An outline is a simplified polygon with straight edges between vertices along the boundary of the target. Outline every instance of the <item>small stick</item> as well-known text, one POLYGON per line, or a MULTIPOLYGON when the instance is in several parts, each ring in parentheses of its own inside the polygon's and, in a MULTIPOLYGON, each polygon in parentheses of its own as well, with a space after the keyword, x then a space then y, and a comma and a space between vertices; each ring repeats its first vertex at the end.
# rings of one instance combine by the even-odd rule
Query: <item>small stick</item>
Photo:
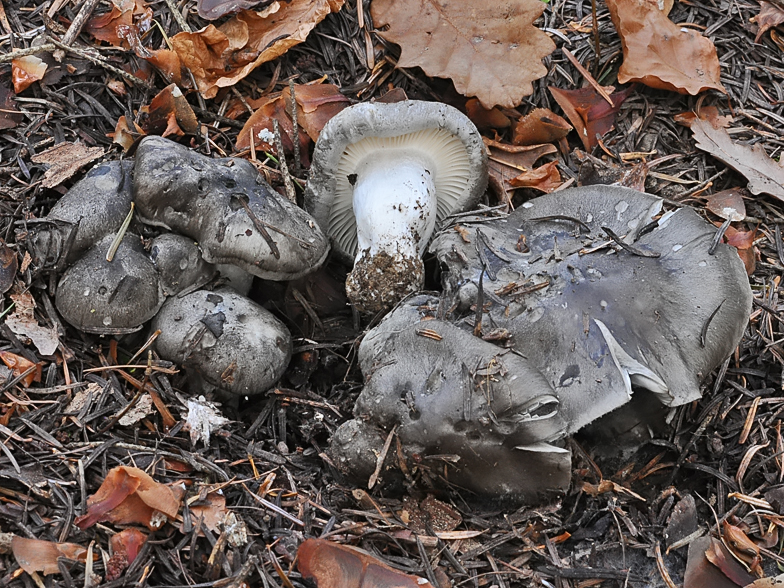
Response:
POLYGON ((254 225, 260 233, 267 243, 272 253, 276 259, 280 259, 280 252, 275 242, 261 223, 261 222, 253 212, 244 198, 238 198, 241 204, 250 218, 254 225))
POLYGON ((50 42, 42 45, 26 48, 22 48, 11 51, 11 52, 0 55, 0 63, 7 63, 19 58, 44 52, 50 52, 55 50, 56 46, 50 42))
POLYGON ((275 145, 278 155, 280 170, 282 174, 287 198, 293 203, 296 204, 296 196, 294 187, 288 168, 283 147, 279 123, 278 123, 277 119, 273 118, 273 124, 275 145))
POLYGON ((297 105, 295 94, 294 81, 290 78, 289 83, 293 126, 295 135, 293 140, 294 148, 294 170, 296 174, 300 169, 301 162, 300 153, 299 130, 298 124, 297 105))
POLYGON ((582 65, 577 60, 571 52, 566 47, 562 47, 562 52, 594 89, 608 102, 610 106, 614 108, 615 106, 611 98, 604 89, 582 65))
POLYGON ((598 75, 599 71, 601 54, 600 37, 598 25, 596 0, 592 0, 591 4, 592 14, 592 31, 594 38, 595 47, 594 48, 596 58, 595 58, 593 70, 594 70, 594 76, 598 75))
POLYGON ((381 473, 385 459, 390 447, 393 438, 397 428, 396 424, 389 433, 386 439, 381 452, 379 453, 375 469, 368 482, 368 489, 372 489, 381 473))
POLYGON ((166 4, 170 10, 174 19, 177 23, 181 30, 188 33, 192 32, 191 27, 187 23, 181 12, 178 9, 174 1, 175 0, 164 0, 166 4))
MULTIPOLYGON (((121 77, 134 84, 150 90, 154 87, 140 78, 108 63, 104 58, 98 56, 78 48, 66 45, 47 34, 47 40, 55 46, 67 52, 73 53, 88 60, 93 63, 100 66, 116 75, 121 77)), ((46 47, 46 45, 42 45, 39 49, 46 47)))
MULTIPOLYGON (((91 15, 99 0, 86 0, 69 27, 62 39, 62 44, 70 46, 77 38, 86 22, 91 15)), ((57 49, 53 52, 53 56, 56 61, 61 62, 66 53, 63 49, 57 49)))

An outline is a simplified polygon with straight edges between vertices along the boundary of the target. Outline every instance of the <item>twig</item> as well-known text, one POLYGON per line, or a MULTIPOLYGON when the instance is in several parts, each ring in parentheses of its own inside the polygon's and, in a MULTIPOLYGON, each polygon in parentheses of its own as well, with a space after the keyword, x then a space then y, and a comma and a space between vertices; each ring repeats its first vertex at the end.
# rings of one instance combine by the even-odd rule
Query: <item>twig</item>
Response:
POLYGON ((291 106, 293 127, 295 136, 293 141, 294 157, 294 170, 296 174, 300 169, 301 163, 300 152, 299 133, 296 96, 295 95, 294 81, 290 78, 289 83, 291 106))
POLYGON ((395 425, 388 434, 381 452, 379 453, 374 471, 370 477, 368 484, 368 490, 372 489, 380 476, 382 468, 396 431, 398 425, 395 425))
POLYGON ((50 42, 42 45, 26 48, 17 49, 5 54, 0 55, 0 63, 7 63, 19 58, 43 52, 50 52, 55 50, 56 46, 50 42))
POLYGON ((608 227, 601 227, 604 232, 619 246, 630 254, 642 257, 657 258, 661 255, 659 252, 655 252, 643 250, 625 243, 617 234, 608 227))
POLYGON ((178 9, 174 1, 175 0, 164 0, 166 4, 170 10, 174 19, 177 23, 181 30, 188 33, 192 32, 191 27, 187 23, 181 12, 178 9))
POLYGON ((610 106, 614 108, 615 106, 611 98, 604 89, 582 65, 577 60, 571 52, 566 47, 562 47, 562 52, 594 89, 608 102, 610 106))
MULTIPOLYGON (((86 0, 79 11, 66 32, 63 36, 62 43, 69 46, 76 40, 86 22, 91 15, 99 0, 86 0)), ((62 49, 57 49, 52 53, 56 61, 61 62, 66 52, 62 49)))
MULTIPOLYGON (((287 198, 296 205, 296 196, 293 183, 287 165, 281 137, 280 127, 277 119, 273 119, 273 125, 275 145, 278 155, 280 170, 282 174, 287 198)), ((293 139, 296 141, 297 137, 293 139)))

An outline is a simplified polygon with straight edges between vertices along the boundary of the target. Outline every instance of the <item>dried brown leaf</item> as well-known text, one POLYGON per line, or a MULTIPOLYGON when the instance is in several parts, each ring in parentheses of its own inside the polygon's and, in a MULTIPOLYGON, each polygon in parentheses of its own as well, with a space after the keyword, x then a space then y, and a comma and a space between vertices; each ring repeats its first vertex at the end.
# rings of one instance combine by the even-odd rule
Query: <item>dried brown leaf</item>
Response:
POLYGON ((745 586, 753 581, 755 578, 749 574, 720 541, 712 539, 710 545, 704 553, 705 557, 711 563, 719 569, 726 577, 739 586, 745 586))
MULTIPOLYGON (((298 106, 297 119, 298 125, 303 128, 312 141, 316 141, 323 127, 331 118, 350 105, 349 99, 339 91, 338 87, 332 84, 318 84, 316 85, 296 85, 294 89, 295 98, 298 106)), ((281 93, 287 114, 292 115, 290 91, 287 86, 281 93)))
POLYGON ((720 68, 715 46, 711 41, 696 31, 674 24, 659 7, 657 0, 608 0, 607 4, 611 17, 621 39, 624 59, 618 73, 618 81, 622 84, 634 81, 640 82, 650 87, 695 95, 707 89, 714 89, 727 93, 720 82, 720 68))
POLYGON ((433 588, 431 584, 423 578, 405 574, 390 567, 377 558, 362 550, 348 546, 336 544, 324 539, 308 539, 300 545, 297 554, 297 565, 304 578, 315 581, 317 588, 433 588))
POLYGON ((683 588, 737 588, 738 584, 734 583, 715 566, 711 564, 706 556, 706 550, 711 549, 714 543, 721 543, 708 536, 698 538, 689 544, 686 570, 685 571, 683 588))
POLYGON ((23 121, 23 114, 17 110, 14 92, 4 83, 0 83, 0 130, 14 128, 23 121))
POLYGON ((550 193, 556 189, 563 183, 557 167, 558 161, 551 161, 543 165, 528 172, 525 172, 508 181, 513 187, 524 187, 536 189, 546 193, 550 193))
POLYGON ((35 82, 39 81, 43 78, 48 66, 43 60, 33 55, 23 57, 12 60, 12 81, 15 93, 19 94, 35 82))
POLYGON ((122 146, 124 151, 128 151, 131 147, 137 138, 146 134, 133 121, 129 121, 132 127, 129 126, 129 122, 124 115, 119 117, 114 132, 106 134, 108 137, 113 139, 113 142, 122 146))
POLYGON ((708 197, 706 201, 706 208, 713 213, 724 219, 730 219, 734 222, 743 221, 746 216, 746 210, 742 195, 742 189, 738 188, 731 188, 714 194, 708 197))
POLYGON ((779 25, 784 22, 784 10, 774 3, 763 0, 759 0, 760 8, 760 12, 750 20, 758 25, 758 30, 755 39, 755 43, 758 43, 762 35, 770 29, 779 25))
POLYGON ((119 466, 109 471, 99 490, 87 499, 87 513, 77 518, 74 522, 80 529, 86 529, 97 523, 106 521, 119 524, 144 524, 151 530, 159 529, 167 520, 173 520, 177 516, 182 495, 176 488, 157 482, 142 470, 133 467, 119 466))
POLYGON ((482 106, 478 99, 472 98, 466 101, 465 107, 467 115, 476 126, 480 129, 496 129, 507 128, 512 124, 510 120, 497 106, 491 109, 487 109, 482 106))
POLYGON ((530 171, 538 160, 545 155, 557 153, 557 148, 551 144, 527 146, 514 146, 501 143, 484 138, 484 141, 488 148, 489 154, 488 164, 489 184, 499 201, 508 203, 511 199, 511 194, 515 188, 509 183, 512 179, 519 176, 521 172, 530 171))
POLYGON ((50 188, 58 185, 71 177, 80 169, 104 155, 104 150, 100 147, 88 147, 80 142, 62 142, 33 156, 32 161, 36 163, 47 164, 51 166, 45 171, 42 187, 50 188))
POLYGON ((754 242, 757 237, 757 229, 750 231, 740 231, 730 225, 727 229, 724 235, 724 240, 730 245, 736 248, 739 256, 743 262, 748 275, 752 275, 756 268, 756 262, 757 254, 754 247, 754 242))
POLYGON ((32 295, 28 291, 20 294, 12 294, 11 298, 15 304, 13 312, 5 319, 5 323, 11 331, 22 337, 28 337, 41 355, 50 356, 54 354, 59 344, 59 337, 56 327, 45 327, 40 325, 34 315, 35 303, 32 295))
POLYGON ((41 377, 42 368, 41 364, 35 364, 29 360, 19 355, 6 351, 0 351, 0 358, 7 367, 12 370, 14 377, 17 377, 24 373, 32 367, 37 365, 37 368, 31 372, 21 380, 22 386, 29 387, 35 381, 40 381, 41 377))
POLYGON ((611 92, 610 97, 613 103, 612 108, 594 88, 590 86, 575 90, 564 90, 550 86, 549 90, 556 101, 561 107, 579 135, 587 151, 591 150, 598 145, 597 135, 601 137, 613 127, 616 115, 620 107, 632 92, 634 88, 633 86, 621 91, 613 92, 611 87, 605 88, 606 92, 611 92))
POLYGON ((784 588, 784 573, 775 577, 770 577, 758 579, 753 582, 744 588, 784 588))
POLYGON ((155 67, 162 73, 166 80, 179 86, 182 82, 182 68, 179 57, 176 52, 168 49, 162 49, 154 51, 148 52, 149 54, 144 57, 148 63, 155 67))
POLYGON ((784 201, 784 167, 778 162, 771 159, 760 145, 756 144, 751 147, 734 142, 724 128, 716 128, 708 121, 696 116, 691 122, 690 127, 694 135, 697 147, 707 152, 746 177, 748 181, 748 190, 754 194, 765 193, 784 201))
POLYGON ((133 528, 128 528, 112 536, 110 540, 110 544, 112 549, 112 555, 107 564, 106 569, 106 580, 111 581, 120 578, 125 570, 136 558, 140 550, 147 539, 147 535, 138 530, 133 528))
POLYGON ((146 135, 159 135, 165 137, 172 135, 181 136, 186 133, 193 134, 199 130, 199 123, 194 112, 177 85, 172 83, 156 95, 152 100, 149 105, 143 106, 140 110, 141 115, 139 119, 142 130, 146 135))
MULTIPOLYGON (((211 532, 220 533, 219 527, 223 522, 226 516, 229 511, 226 507, 226 498, 222 493, 216 492, 210 492, 204 499, 204 500, 189 506, 192 524, 198 528, 202 522, 211 532)), ((184 520, 179 529, 185 534, 184 520)), ((200 531, 199 536, 204 535, 200 531)))
POLYGON ((518 121, 514 128, 513 145, 532 145, 556 142, 563 138, 572 130, 572 126, 563 118, 548 109, 542 108, 537 108, 518 121))
MULTIPOLYGON (((238 134, 234 148, 239 151, 249 148, 252 137, 255 149, 277 154, 273 138, 273 119, 278 121, 281 134, 281 141, 285 152, 293 151, 293 139, 295 135, 293 122, 286 111, 284 100, 279 96, 270 97, 252 114, 238 134)), ((305 155, 308 142, 308 135, 298 132, 302 156, 305 155)))
MULTIPOLYGON (((699 110, 699 118, 708 121, 715 128, 729 128, 733 117, 721 115, 718 109, 714 106, 702 106, 699 110)), ((698 117, 698 114, 693 111, 689 111, 674 115, 673 119, 680 124, 690 127, 692 122, 698 117)))
POLYGON ((87 555, 87 549, 74 543, 58 543, 14 536, 11 543, 12 551, 17 562, 22 569, 29 574, 40 572, 46 575, 59 573, 58 558, 63 557, 73 560, 85 562, 87 555))
POLYGON ((213 98, 220 88, 232 86, 260 65, 281 56, 291 47, 304 41, 312 29, 331 12, 337 12, 346 0, 292 0, 279 5, 280 9, 275 13, 244 10, 219 27, 211 25, 193 33, 181 32, 171 38, 172 49, 176 52, 183 67, 189 68, 196 81, 199 91, 207 98, 213 98))
POLYGON ((451 78, 458 92, 464 95, 477 97, 484 107, 489 109, 495 106, 514 107, 533 91, 532 82, 546 75, 547 69, 540 61, 555 49, 554 42, 532 24, 544 12, 545 4, 538 0, 512 0, 504 3, 503 10, 495 3, 478 0, 465 0, 461 2, 450 2, 446 0, 374 0, 370 7, 376 27, 389 25, 389 29, 379 34, 402 47, 398 67, 421 67, 429 76, 451 78))
POLYGON ((129 43, 126 37, 128 28, 137 25, 141 27, 148 27, 152 17, 152 11, 146 4, 145 0, 112 0, 112 9, 104 14, 94 16, 87 21, 84 30, 98 40, 104 41, 114 46, 129 48, 129 43))

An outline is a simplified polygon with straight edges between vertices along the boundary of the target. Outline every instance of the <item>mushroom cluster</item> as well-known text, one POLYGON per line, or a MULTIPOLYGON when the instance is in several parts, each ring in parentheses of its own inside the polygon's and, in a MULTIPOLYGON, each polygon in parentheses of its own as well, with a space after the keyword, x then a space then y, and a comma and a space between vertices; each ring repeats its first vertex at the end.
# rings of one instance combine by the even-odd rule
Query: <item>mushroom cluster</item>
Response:
POLYGON ((589 186, 542 196, 503 218, 463 217, 459 231, 445 229, 430 246, 443 267, 443 297, 418 296, 405 301, 364 338, 358 356, 367 382, 355 406, 355 418, 337 429, 330 448, 332 459, 344 473, 364 481, 376 470, 376 460, 393 429, 401 443, 400 451, 388 451, 383 478, 390 484, 411 482, 419 475, 431 486, 456 486, 485 497, 517 502, 547 491, 567 489, 570 479, 570 454, 563 438, 629 402, 633 395, 651 394, 669 408, 700 398, 700 381, 730 355, 742 337, 750 313, 752 296, 743 264, 732 246, 720 245, 710 253, 716 229, 688 208, 662 214, 662 200, 649 194, 612 186, 589 186))
POLYGON ((350 303, 360 312, 375 313, 388 310, 404 297, 421 289, 424 284, 424 266, 421 258, 435 230, 449 215, 469 209, 477 204, 487 185, 487 157, 481 135, 468 117, 453 107, 439 103, 408 100, 395 103, 361 103, 342 110, 325 125, 316 144, 305 194, 305 207, 331 239, 334 252, 355 264, 345 284, 350 303))
POLYGON ((309 215, 273 190, 249 162, 235 158, 212 159, 164 138, 150 136, 140 141, 134 162, 116 162, 99 165, 70 189, 31 234, 31 246, 41 265, 66 266, 57 286, 55 305, 65 320, 81 331, 102 334, 126 334, 140 330, 149 320, 160 333, 155 343, 158 353, 164 358, 184 365, 201 392, 219 391, 239 396, 263 392, 278 380, 289 363, 292 340, 284 324, 263 307, 246 298, 253 276, 274 280, 293 280, 321 266, 329 251, 327 239, 309 215), (134 210, 141 222, 158 227, 163 231, 144 248, 141 236, 129 230, 134 210), (227 287, 213 291, 201 289, 219 274, 227 287))

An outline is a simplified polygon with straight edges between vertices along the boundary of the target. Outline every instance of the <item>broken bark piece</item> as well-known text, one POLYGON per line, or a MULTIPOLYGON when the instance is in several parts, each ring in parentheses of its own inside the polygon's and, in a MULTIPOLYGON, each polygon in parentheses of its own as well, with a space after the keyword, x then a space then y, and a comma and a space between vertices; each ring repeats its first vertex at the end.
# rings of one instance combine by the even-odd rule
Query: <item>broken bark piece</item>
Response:
POLYGON ((96 244, 64 273, 58 284, 55 305, 65 320, 78 329, 85 332, 101 334, 123 334, 137 331, 159 310, 165 299, 157 271, 143 249, 139 237, 131 234, 126 234, 120 243, 112 261, 107 261, 107 253, 116 236, 110 233, 96 244))
MULTIPOLYGON (((418 308, 424 304, 437 305, 437 300, 420 295, 400 306, 371 331, 359 348, 360 367, 368 380, 355 405, 355 419, 341 426, 333 437, 329 453, 341 472, 365 483, 376 468, 376 460, 392 427, 401 444, 404 467, 442 488, 452 483, 485 497, 515 502, 569 486, 570 477, 570 451, 550 441, 564 436, 567 425, 552 388, 539 371, 524 358, 485 341, 449 323, 437 320, 423 320, 418 308)), ((398 453, 389 450, 386 462, 391 471, 382 470, 381 475, 388 484, 401 476, 398 453)))
POLYGON ((677 406, 700 398, 699 383, 732 352, 741 338, 751 309, 751 290, 738 254, 726 245, 719 245, 714 255, 708 255, 715 229, 688 208, 658 216, 663 201, 651 195, 620 187, 592 186, 567 190, 532 200, 506 218, 468 227, 470 246, 453 231, 444 231, 431 246, 443 266, 447 293, 461 302, 464 314, 477 299, 479 278, 485 264, 484 291, 502 292, 483 316, 487 328, 505 328, 514 336, 514 347, 542 371, 561 402, 569 433, 629 402, 634 388, 650 390, 665 406, 677 406), (530 250, 523 254, 514 247, 522 233, 530 250), (621 246, 608 238, 610 233, 620 237, 621 246))
POLYGON ((154 343, 161 357, 182 364, 191 378, 193 386, 192 395, 218 390, 233 395, 249 395, 263 393, 279 379, 287 366, 291 355, 291 337, 285 326, 267 310, 229 288, 213 291, 200 290, 182 297, 171 297, 153 320, 151 329, 162 331, 154 343))
POLYGON ((328 240, 308 214, 275 192, 248 161, 232 158, 216 159, 208 158, 172 141, 158 137, 145 137, 137 149, 134 173, 134 199, 139 215, 144 222, 169 229, 198 241, 204 258, 210 263, 235 265, 256 276, 272 280, 292 280, 315 270, 327 258, 328 240))

